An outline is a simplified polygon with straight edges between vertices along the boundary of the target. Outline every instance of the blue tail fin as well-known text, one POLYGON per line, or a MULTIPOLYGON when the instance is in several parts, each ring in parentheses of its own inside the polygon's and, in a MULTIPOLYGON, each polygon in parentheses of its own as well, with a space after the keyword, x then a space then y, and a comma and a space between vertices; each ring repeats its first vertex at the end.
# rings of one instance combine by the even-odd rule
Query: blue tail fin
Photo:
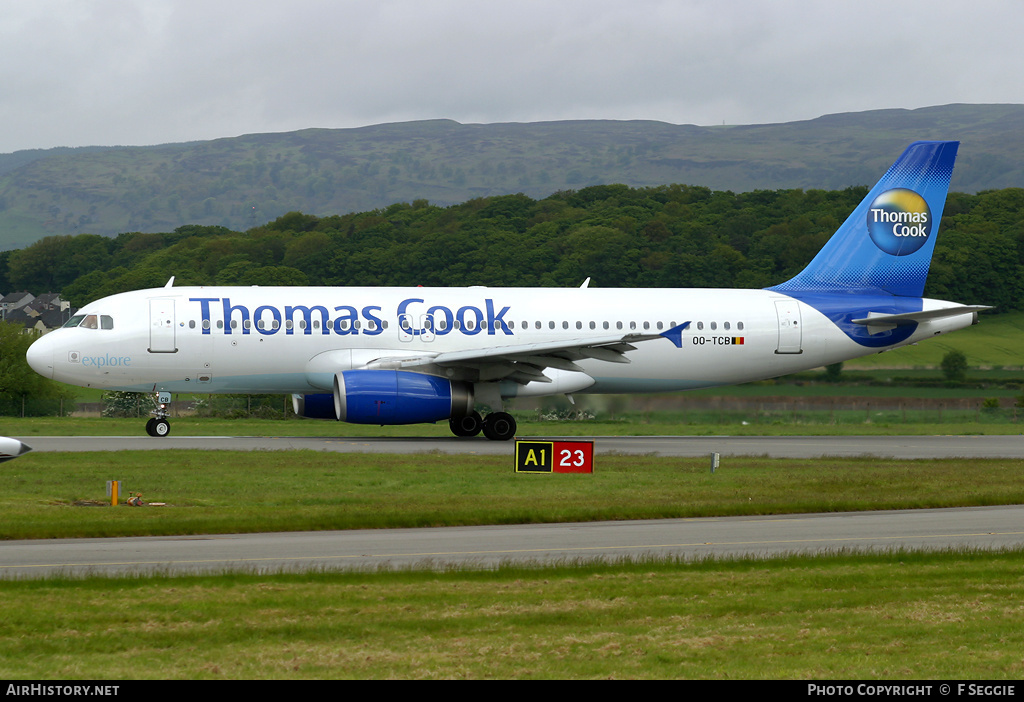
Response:
POLYGON ((806 268, 792 279, 770 289, 788 294, 806 292, 825 293, 832 292, 885 293, 896 296, 920 298, 923 293, 959 142, 915 142, 908 147, 806 268))

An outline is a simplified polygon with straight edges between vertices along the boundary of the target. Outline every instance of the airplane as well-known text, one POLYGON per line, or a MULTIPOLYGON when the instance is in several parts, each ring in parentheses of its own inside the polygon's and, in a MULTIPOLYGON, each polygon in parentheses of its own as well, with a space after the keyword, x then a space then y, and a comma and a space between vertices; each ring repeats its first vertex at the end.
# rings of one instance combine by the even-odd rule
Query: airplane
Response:
POLYGON ((153 393, 156 407, 145 428, 152 437, 170 433, 167 406, 173 393, 291 394, 296 415, 380 426, 447 421, 455 436, 508 440, 516 434, 516 421, 503 407, 510 398, 566 394, 667 392, 736 384, 807 370, 914 343, 975 324, 984 307, 922 298, 959 141, 928 141, 911 143, 804 270, 786 282, 764 289, 597 289, 585 283, 578 288, 310 287, 173 286, 121 293, 85 305, 61 328, 34 341, 26 356, 31 368, 51 379, 85 387, 153 393), (476 405, 492 410, 482 417, 476 405))

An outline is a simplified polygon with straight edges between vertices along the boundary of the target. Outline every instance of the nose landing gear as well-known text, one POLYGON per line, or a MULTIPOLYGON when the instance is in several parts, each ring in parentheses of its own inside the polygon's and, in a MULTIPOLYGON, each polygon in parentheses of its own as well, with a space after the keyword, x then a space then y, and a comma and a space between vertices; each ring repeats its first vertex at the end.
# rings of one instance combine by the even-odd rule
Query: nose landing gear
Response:
POLYGON ((170 432, 170 425, 168 420, 169 414, 167 407, 171 400, 171 394, 167 392, 157 392, 155 400, 156 408, 150 412, 154 416, 147 421, 146 428, 147 434, 153 437, 162 437, 167 436, 170 432))

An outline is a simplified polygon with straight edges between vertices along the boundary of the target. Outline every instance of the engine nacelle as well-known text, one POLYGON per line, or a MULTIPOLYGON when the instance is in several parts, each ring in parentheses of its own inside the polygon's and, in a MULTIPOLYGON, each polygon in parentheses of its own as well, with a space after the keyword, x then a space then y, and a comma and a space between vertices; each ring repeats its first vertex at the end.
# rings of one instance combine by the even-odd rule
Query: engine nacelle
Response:
POLYGON ((328 393, 320 394, 292 395, 293 409, 297 416, 316 419, 324 419, 337 420, 333 394, 328 393))
MULTIPOLYGON (((474 399, 471 384, 440 377, 404 371, 388 370, 350 370, 335 374, 333 400, 335 419, 351 423, 389 425, 425 423, 463 416, 473 411, 474 399)), ((307 417, 310 410, 309 399, 322 397, 317 395, 307 395, 307 417)), ((312 410, 321 413, 322 409, 312 410)))

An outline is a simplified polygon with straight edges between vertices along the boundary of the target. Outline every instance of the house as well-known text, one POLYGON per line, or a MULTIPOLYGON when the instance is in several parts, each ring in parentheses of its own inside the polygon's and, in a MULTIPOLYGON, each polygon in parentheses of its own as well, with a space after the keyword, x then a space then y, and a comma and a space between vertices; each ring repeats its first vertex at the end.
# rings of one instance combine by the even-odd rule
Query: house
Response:
POLYGON ((9 323, 22 324, 27 331, 34 331, 40 335, 60 327, 73 315, 74 311, 68 302, 61 299, 58 293, 47 293, 38 297, 34 297, 29 293, 14 293, 0 299, 2 307, 3 319, 9 323))
POLYGON ((7 314, 12 311, 22 308, 30 302, 35 299, 35 296, 25 291, 8 293, 0 299, 0 318, 7 319, 7 314))

